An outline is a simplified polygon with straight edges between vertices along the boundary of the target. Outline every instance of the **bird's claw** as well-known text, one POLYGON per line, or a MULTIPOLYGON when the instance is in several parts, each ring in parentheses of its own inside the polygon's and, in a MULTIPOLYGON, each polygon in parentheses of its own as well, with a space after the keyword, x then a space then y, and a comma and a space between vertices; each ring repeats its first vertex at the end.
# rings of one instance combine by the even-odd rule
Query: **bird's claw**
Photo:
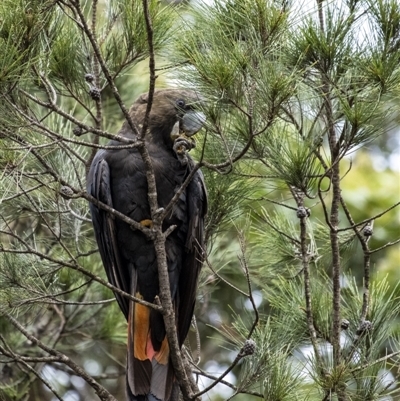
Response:
POLYGON ((143 226, 143 227, 152 228, 153 224, 153 221, 149 219, 144 219, 139 222, 139 224, 143 226))
POLYGON ((173 149, 178 159, 181 163, 182 165, 186 165, 188 162, 187 152, 188 152, 195 147, 195 142, 191 138, 181 135, 174 142, 173 149))

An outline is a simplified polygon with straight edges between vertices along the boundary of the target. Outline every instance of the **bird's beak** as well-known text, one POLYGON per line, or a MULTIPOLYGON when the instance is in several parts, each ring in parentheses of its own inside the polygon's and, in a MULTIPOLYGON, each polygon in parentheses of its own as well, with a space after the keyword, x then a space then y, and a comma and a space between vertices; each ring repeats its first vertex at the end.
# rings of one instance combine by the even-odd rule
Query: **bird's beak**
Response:
POLYGON ((203 126, 206 120, 205 114, 201 112, 192 110, 186 113, 182 118, 180 122, 179 132, 189 137, 190 137, 197 133, 203 126))
POLYGON ((171 132, 171 138, 174 142, 178 137, 186 137, 188 138, 196 134, 202 127, 206 121, 206 117, 204 113, 197 111, 189 111, 179 120, 175 124, 171 132))
POLYGON ((173 141, 174 141, 179 137, 180 133, 180 121, 177 121, 174 125, 171 132, 170 136, 172 140, 173 141))

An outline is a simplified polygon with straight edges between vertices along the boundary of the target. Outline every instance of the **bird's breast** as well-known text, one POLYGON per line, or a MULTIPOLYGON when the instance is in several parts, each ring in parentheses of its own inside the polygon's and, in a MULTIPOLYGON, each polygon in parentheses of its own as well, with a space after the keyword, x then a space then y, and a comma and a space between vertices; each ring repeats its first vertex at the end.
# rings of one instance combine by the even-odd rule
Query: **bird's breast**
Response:
MULTIPOLYGON (((108 155, 108 161, 111 168, 111 183, 113 198, 113 204, 115 209, 137 221, 140 221, 151 218, 148 200, 148 189, 145 165, 139 153, 125 150, 122 150, 113 152, 108 155)), ((172 153, 161 149, 150 149, 149 152, 151 158, 156 184, 158 202, 158 206, 164 208, 168 205, 184 181, 188 170, 176 159, 172 153)), ((173 212, 166 217, 165 225, 186 223, 187 218, 186 213, 186 193, 184 190, 173 208, 173 212)))

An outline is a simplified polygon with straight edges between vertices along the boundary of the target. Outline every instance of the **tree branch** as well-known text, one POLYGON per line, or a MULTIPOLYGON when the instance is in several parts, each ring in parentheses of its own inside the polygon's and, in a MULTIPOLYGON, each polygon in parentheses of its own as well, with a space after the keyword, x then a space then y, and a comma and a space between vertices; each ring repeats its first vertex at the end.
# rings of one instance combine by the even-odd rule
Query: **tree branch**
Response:
POLYGON ((54 349, 47 346, 35 337, 28 332, 21 324, 8 313, 3 311, 3 316, 20 332, 35 345, 37 346, 52 356, 60 358, 60 362, 66 365, 72 369, 75 373, 83 379, 91 386, 102 401, 117 401, 105 388, 98 383, 79 366, 68 357, 64 354, 54 349))

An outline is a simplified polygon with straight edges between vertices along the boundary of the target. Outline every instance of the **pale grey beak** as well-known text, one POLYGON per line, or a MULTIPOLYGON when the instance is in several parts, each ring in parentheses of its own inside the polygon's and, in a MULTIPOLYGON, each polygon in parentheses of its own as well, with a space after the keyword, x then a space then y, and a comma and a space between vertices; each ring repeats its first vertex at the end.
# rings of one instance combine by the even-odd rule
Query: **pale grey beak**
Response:
POLYGON ((206 120, 206 117, 204 113, 197 111, 189 111, 182 117, 180 126, 180 130, 184 132, 189 137, 197 133, 203 126, 206 120))

